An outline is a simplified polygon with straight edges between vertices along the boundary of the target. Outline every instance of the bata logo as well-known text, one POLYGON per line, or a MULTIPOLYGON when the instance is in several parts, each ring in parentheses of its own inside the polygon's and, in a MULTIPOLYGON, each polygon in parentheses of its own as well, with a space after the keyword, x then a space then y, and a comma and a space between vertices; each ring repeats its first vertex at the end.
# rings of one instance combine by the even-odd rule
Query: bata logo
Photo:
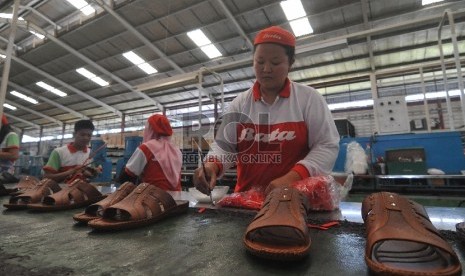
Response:
POLYGON ((269 134, 259 133, 255 133, 255 130, 251 128, 247 128, 243 129, 239 138, 239 142, 244 141, 251 141, 253 140, 263 142, 281 141, 288 140, 293 140, 295 137, 295 131, 279 131, 279 129, 274 130, 274 131, 269 134))
POLYGON ((265 34, 263 38, 268 38, 281 40, 282 39, 280 35, 276 34, 265 34))

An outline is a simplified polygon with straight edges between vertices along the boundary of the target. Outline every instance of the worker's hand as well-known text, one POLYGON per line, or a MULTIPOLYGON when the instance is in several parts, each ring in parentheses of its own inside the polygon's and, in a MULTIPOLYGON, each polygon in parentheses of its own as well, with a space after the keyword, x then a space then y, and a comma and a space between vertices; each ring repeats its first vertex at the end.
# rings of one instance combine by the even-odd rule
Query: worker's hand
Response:
POLYGON ((202 167, 197 168, 194 172, 193 178, 194 186, 201 192, 207 195, 210 195, 211 191, 215 187, 217 178, 218 168, 216 164, 207 162, 206 164, 205 162, 205 168, 206 176, 202 167))
POLYGON ((83 170, 83 174, 84 176, 89 178, 97 176, 98 172, 95 168, 89 167, 85 167, 83 170))
POLYGON ((300 175, 296 172, 294 171, 290 171, 290 172, 283 176, 272 180, 265 190, 265 194, 267 194, 276 188, 286 187, 290 187, 293 182, 301 180, 301 179, 300 175))

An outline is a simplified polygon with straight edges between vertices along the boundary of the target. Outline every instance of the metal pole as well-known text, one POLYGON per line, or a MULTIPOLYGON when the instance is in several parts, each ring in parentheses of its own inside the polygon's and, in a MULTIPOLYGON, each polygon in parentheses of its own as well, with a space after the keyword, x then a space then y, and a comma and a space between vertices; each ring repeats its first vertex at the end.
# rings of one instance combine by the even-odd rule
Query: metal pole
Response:
POLYGON ((447 12, 448 11, 445 11, 439 25, 438 30, 438 44, 439 48, 441 65, 442 71, 443 76, 444 90, 446 94, 446 99, 447 109, 450 127, 451 130, 455 130, 452 111, 449 94, 448 91, 448 87, 446 71, 444 59, 444 56, 442 44, 442 40, 441 33, 443 24, 445 20, 444 19, 447 12))
POLYGON ((375 130, 374 132, 380 133, 380 129, 378 120, 377 105, 378 96, 376 78, 376 74, 372 72, 370 75, 371 89, 373 101, 374 101, 373 106, 374 116, 375 130))
POLYGON ((459 87, 460 92, 461 108, 462 113, 463 125, 465 125, 465 103, 464 84, 462 76, 460 58, 458 47, 457 39, 456 35, 454 19, 453 14, 448 8, 446 12, 448 16, 449 23, 451 30, 451 35, 454 53, 455 65, 456 65, 457 73, 457 79, 459 87))
MULTIPOLYGON (((13 12, 8 44, 7 46, 5 62, 3 69, 2 76, 2 80, 0 86, 0 119, 3 114, 3 104, 5 103, 6 93, 8 82, 10 70, 11 62, 11 57, 13 52, 13 48, 14 42, 17 26, 18 16, 18 12, 20 0, 15 0, 13 8, 13 12)), ((1 119, 0 121, 0 128, 1 126, 1 119)))
POLYGON ((424 80, 423 69, 421 66, 419 69, 420 74, 421 86, 423 94, 423 98, 424 110, 426 116, 426 120, 428 132, 431 132, 430 119, 431 121, 430 116, 427 99, 426 98, 426 92, 424 80))

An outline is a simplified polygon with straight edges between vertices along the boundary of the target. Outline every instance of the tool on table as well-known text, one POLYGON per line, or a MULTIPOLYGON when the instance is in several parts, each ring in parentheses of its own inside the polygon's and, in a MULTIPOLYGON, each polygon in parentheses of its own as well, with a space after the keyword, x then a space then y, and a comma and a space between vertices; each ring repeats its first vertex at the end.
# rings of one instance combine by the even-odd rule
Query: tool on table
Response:
MULTIPOLYGON (((201 164, 204 175, 207 182, 208 182, 207 175, 204 163, 202 157, 202 153, 201 148, 198 143, 194 140, 193 140, 194 142, 197 146, 199 162, 201 164)), ((212 190, 209 186, 209 194, 212 205, 215 206, 215 202, 213 201, 212 194, 212 190)))

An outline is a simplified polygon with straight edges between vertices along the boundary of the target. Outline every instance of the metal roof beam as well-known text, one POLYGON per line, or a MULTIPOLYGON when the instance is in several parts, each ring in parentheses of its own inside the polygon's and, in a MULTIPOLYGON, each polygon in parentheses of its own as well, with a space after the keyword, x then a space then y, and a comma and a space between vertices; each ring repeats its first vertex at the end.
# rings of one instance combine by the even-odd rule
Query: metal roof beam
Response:
MULTIPOLYGON (((107 5, 101 0, 93 0, 96 2, 106 11, 125 27, 130 33, 134 35, 140 40, 150 49, 162 59, 166 62, 174 69, 180 73, 185 73, 187 72, 183 69, 173 61, 157 47, 150 41, 144 36, 133 26, 117 13, 113 9, 107 5)), ((204 90, 200 84, 198 86, 199 91, 203 92, 214 104, 215 101, 213 97, 209 92, 204 90)))
MULTIPOLYGON (((16 62, 45 77, 55 82, 73 92, 87 99, 96 104, 106 108, 108 110, 117 115, 121 117, 122 116, 122 112, 110 106, 99 100, 94 98, 72 86, 59 79, 40 69, 15 56, 14 55, 10 58, 16 62)), ((0 51, 1 54, 5 54, 5 53, 1 48, 0 51)))
POLYGON ((4 116, 5 114, 7 118, 10 117, 16 120, 31 126, 38 129, 42 128, 38 125, 26 120, 20 118, 13 115, 7 114, 4 113, 4 116))
POLYGON ((139 91, 133 89, 133 86, 128 83, 112 73, 81 53, 52 35, 51 35, 43 29, 33 24, 27 24, 27 29, 31 28, 46 36, 49 39, 68 51, 82 60, 108 76, 139 96, 151 102, 158 108, 162 111, 164 110, 163 105, 157 101, 151 98, 147 95, 139 91))
POLYGON ((247 35, 236 20, 233 15, 229 10, 226 5, 225 5, 223 0, 218 0, 217 2, 221 7, 225 13, 227 17, 233 24, 241 36, 241 38, 242 36, 250 49, 253 49, 253 44, 247 35))
POLYGON ((60 121, 44 114, 31 109, 27 107, 21 105, 17 103, 14 103, 8 100, 4 101, 9 104, 20 108, 38 116, 44 118, 61 126, 63 125, 63 122, 60 121))
POLYGON ((89 119, 89 117, 85 116, 85 115, 67 107, 60 104, 54 101, 42 96, 39 96, 34 92, 17 84, 10 81, 9 80, 8 85, 30 96, 36 97, 41 100, 47 103, 63 110, 76 116, 77 117, 84 119, 89 119))

